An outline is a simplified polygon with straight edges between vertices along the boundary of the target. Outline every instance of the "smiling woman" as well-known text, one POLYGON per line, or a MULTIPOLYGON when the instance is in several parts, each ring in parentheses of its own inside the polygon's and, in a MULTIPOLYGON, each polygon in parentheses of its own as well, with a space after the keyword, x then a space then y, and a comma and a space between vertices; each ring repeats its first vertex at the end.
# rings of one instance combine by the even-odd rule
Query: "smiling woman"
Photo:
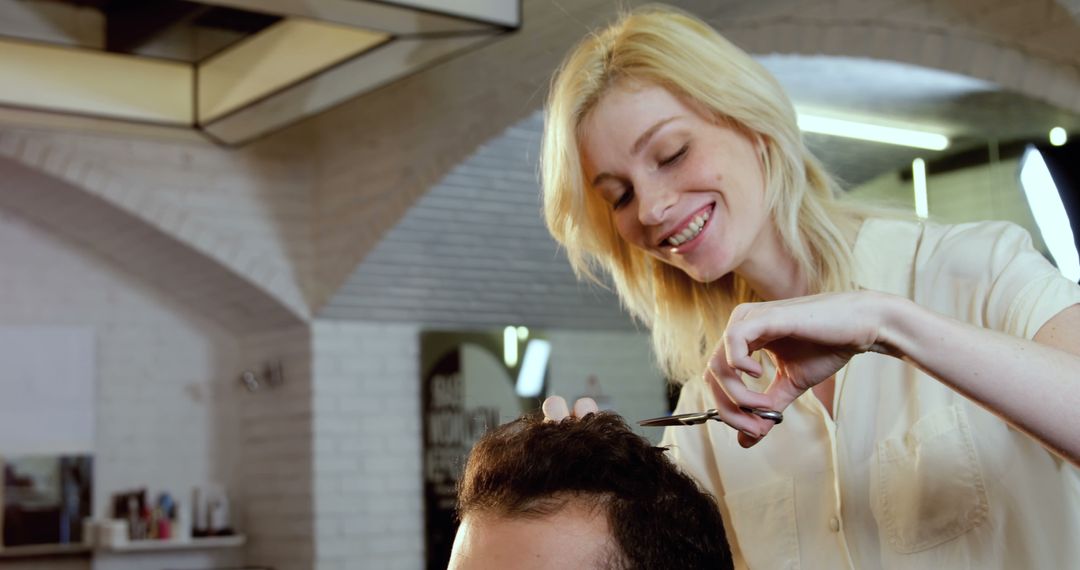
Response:
MULTIPOLYGON (((987 222, 952 226, 880 215, 837 200, 838 186, 804 146, 793 107, 777 83, 761 66, 702 22, 675 10, 655 7, 633 12, 584 40, 569 54, 554 80, 547 107, 542 160, 545 219, 579 276, 595 279, 607 273, 628 310, 651 328, 656 355, 670 378, 684 384, 677 413, 715 409, 719 420, 700 427, 670 427, 665 435, 672 457, 718 499, 739 566, 833 568, 1074 567, 1080 551, 1072 537, 1080 532, 1080 420, 1073 412, 1080 400, 1080 290, 1033 249, 1027 232, 1008 224, 987 222), (783 411, 781 428, 749 410, 783 411)), ((554 420, 570 414, 558 398, 543 407, 554 420)), ((587 400, 574 406, 576 416, 596 408, 587 400)))

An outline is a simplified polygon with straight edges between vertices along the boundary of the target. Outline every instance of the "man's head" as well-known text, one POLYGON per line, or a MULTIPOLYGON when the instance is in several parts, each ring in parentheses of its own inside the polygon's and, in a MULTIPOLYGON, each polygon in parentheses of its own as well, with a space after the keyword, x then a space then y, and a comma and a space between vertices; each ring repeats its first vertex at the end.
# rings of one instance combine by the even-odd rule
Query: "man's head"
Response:
POLYGON ((462 522, 454 546, 449 568, 475 570, 485 568, 591 568, 609 570, 645 568, 732 568, 731 558, 719 512, 714 500, 668 460, 663 451, 629 430, 616 414, 602 413, 560 422, 544 422, 540 416, 529 416, 501 426, 484 436, 472 450, 459 487, 459 512, 462 522))

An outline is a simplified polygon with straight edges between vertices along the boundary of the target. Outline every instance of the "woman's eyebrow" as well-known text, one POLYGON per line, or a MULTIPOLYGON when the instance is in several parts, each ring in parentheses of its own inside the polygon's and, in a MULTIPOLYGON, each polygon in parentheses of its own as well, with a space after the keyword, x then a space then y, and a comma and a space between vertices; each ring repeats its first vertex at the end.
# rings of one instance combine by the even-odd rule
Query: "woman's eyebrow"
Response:
POLYGON ((659 129, 668 123, 678 118, 678 116, 673 116, 660 120, 649 128, 638 137, 631 149, 631 155, 637 155, 659 129))
MULTIPOLYGON (((679 116, 672 116, 660 120, 651 126, 638 137, 631 149, 631 155, 638 155, 644 147, 660 128, 669 123, 679 118, 679 116)), ((604 181, 608 179, 621 180, 617 176, 604 172, 597 175, 592 182, 593 187, 599 186, 604 181)))

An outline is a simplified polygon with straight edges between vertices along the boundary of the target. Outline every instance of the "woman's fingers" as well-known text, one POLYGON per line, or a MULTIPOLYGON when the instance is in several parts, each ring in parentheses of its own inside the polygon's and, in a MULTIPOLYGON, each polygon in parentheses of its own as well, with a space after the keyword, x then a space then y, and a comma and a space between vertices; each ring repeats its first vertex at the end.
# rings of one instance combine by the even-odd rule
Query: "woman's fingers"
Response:
POLYGON ((575 402, 573 410, 575 418, 581 418, 590 413, 595 413, 599 411, 597 403, 591 398, 585 397, 587 398, 580 398, 575 402))
POLYGON ((740 370, 756 378, 760 378, 763 370, 759 362, 750 357, 753 351, 745 334, 737 334, 742 331, 732 331, 730 325, 723 338, 723 342, 726 364, 732 368, 740 370))
POLYGON ((769 408, 771 404, 767 396, 747 388, 738 375, 738 371, 729 366, 723 353, 724 349, 719 347, 711 360, 704 379, 713 393, 721 419, 726 423, 740 432, 739 441, 745 447, 750 447, 766 435, 774 423, 742 410, 742 408, 769 408))
POLYGON ((776 410, 781 411, 785 409, 807 390, 794 385, 790 379, 777 374, 777 375, 766 390, 765 395, 771 399, 776 410))
POLYGON ((570 416, 570 411, 564 398, 556 395, 545 399, 542 405, 542 409, 546 420, 557 422, 561 421, 570 416))
MULTIPOLYGON (((716 384, 736 407, 745 407, 754 408, 767 407, 771 405, 771 400, 763 394, 754 391, 746 387, 739 375, 739 370, 729 364, 729 359, 726 355, 726 348, 722 345, 716 351, 710 361, 706 373, 706 380, 716 384)), ((757 367, 760 371, 760 365, 756 361, 752 361, 757 367)))
POLYGON ((576 401, 574 405, 572 415, 565 399, 560 396, 554 395, 547 398, 542 404, 542 410, 547 421, 561 421, 570 417, 575 417, 580 418, 590 413, 594 413, 599 411, 598 404, 591 398, 581 398, 576 401))
POLYGON ((728 362, 731 367, 741 370, 758 379, 763 373, 763 368, 760 363, 752 358, 752 354, 774 341, 791 335, 793 331, 790 327, 790 322, 772 308, 759 307, 753 311, 743 310, 733 314, 724 332, 723 341, 728 362))

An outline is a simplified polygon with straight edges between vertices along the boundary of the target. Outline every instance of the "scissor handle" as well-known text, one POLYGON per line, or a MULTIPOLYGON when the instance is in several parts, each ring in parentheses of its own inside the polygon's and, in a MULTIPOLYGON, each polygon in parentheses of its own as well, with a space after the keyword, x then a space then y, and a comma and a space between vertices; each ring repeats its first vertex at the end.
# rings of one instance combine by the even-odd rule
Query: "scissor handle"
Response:
POLYGON ((783 416, 782 412, 761 408, 757 408, 741 407, 740 409, 745 412, 753 414, 764 419, 772 421, 776 424, 780 424, 783 420, 783 416))

